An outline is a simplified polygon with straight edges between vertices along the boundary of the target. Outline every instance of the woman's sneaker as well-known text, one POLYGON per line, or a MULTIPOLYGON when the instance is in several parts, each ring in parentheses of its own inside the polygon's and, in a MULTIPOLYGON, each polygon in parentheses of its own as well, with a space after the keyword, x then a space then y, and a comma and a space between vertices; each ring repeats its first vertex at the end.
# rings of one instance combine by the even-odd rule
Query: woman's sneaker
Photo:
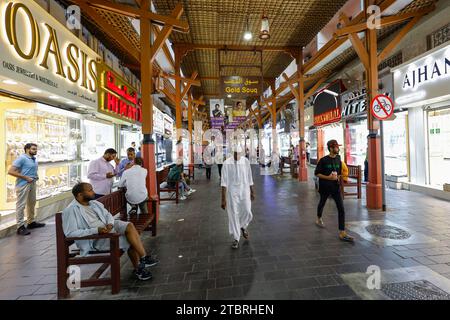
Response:
POLYGON ((182 196, 181 195, 180 200, 184 200, 183 201, 187 199, 186 196, 182 196))
POLYGON ((139 266, 134 272, 135 276, 140 280, 142 281, 146 281, 152 279, 152 275, 150 271, 146 270, 145 267, 139 266))

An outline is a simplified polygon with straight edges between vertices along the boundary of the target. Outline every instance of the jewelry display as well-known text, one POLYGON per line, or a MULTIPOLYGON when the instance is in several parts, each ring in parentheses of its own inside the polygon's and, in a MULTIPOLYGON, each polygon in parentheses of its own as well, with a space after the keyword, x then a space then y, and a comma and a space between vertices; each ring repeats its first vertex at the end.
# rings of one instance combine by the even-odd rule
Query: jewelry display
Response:
MULTIPOLYGON (((70 190, 79 181, 80 164, 73 161, 79 160, 78 147, 83 140, 80 120, 55 114, 34 108, 36 109, 10 109, 5 112, 6 132, 6 170, 8 170, 15 160, 24 153, 24 144, 29 143, 36 143, 38 147, 37 159, 38 163, 37 200, 70 190)), ((15 185, 15 178, 7 175, 6 180, 7 203, 16 201, 15 185)))

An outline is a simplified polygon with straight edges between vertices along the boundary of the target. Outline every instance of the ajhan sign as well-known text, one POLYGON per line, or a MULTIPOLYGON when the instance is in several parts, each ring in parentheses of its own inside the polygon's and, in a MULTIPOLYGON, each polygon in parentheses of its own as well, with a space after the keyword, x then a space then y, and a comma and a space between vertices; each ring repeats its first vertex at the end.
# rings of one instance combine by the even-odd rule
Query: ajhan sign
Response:
POLYGON ((101 69, 101 78, 99 94, 99 112, 124 120, 131 122, 142 122, 141 99, 138 97, 137 90, 133 88, 118 75, 105 65, 98 68, 101 69))
POLYGON ((244 98, 250 96, 261 96, 263 91, 263 85, 261 77, 248 77, 232 76, 227 77, 221 77, 220 79, 221 91, 224 96, 231 95, 234 97, 232 98, 239 97, 244 98))

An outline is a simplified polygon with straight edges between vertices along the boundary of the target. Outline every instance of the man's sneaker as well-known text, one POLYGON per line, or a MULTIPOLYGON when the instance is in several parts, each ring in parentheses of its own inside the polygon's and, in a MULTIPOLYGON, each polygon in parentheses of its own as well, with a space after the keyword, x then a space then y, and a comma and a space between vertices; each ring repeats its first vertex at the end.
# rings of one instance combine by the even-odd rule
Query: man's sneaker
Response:
POLYGON ((151 267, 156 266, 159 262, 159 260, 151 257, 151 256, 148 255, 140 259, 140 262, 146 265, 144 266, 146 267, 151 267))
POLYGON ((339 236, 339 237, 341 241, 350 242, 354 242, 354 238, 350 236, 344 231, 340 231, 339 236))
POLYGON ((17 229, 17 234, 20 235, 29 235, 30 233, 30 232, 25 226, 21 226, 21 227, 17 229))
POLYGON ((181 195, 180 200, 184 200, 183 201, 187 199, 186 196, 182 196, 181 195))
POLYGON ((196 191, 196 190, 191 188, 189 191, 189 194, 195 193, 196 191))
POLYGON ((324 225, 324 223, 322 219, 323 218, 318 218, 316 221, 316 225, 321 228, 322 228, 326 227, 324 225))
POLYGON ((249 235, 248 230, 247 230, 243 228, 241 228, 242 234, 245 239, 248 239, 249 237, 249 235))
POLYGON ((140 280, 144 281, 152 279, 153 276, 152 276, 151 272, 142 267, 137 267, 139 268, 134 271, 135 276, 140 280))
POLYGON ((45 226, 45 223, 31 222, 33 223, 28 224, 27 228, 29 229, 33 229, 40 228, 45 226))
POLYGON ((239 245, 239 241, 238 240, 234 240, 231 247, 234 249, 238 249, 239 245))

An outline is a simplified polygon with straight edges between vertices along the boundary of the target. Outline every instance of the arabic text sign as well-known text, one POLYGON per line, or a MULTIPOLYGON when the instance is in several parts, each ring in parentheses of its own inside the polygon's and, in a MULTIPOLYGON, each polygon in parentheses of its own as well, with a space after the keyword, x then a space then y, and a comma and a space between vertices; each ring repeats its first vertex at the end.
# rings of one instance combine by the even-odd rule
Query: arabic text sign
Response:
POLYGON ((377 95, 372 101, 371 105, 371 109, 373 116, 380 120, 385 120, 391 117, 394 111, 394 105, 392 101, 388 96, 382 95, 377 95))
POLYGON ((221 86, 221 91, 223 95, 231 95, 235 97, 261 96, 263 91, 263 85, 261 77, 249 77, 231 76, 229 77, 222 77, 220 82, 221 86))

